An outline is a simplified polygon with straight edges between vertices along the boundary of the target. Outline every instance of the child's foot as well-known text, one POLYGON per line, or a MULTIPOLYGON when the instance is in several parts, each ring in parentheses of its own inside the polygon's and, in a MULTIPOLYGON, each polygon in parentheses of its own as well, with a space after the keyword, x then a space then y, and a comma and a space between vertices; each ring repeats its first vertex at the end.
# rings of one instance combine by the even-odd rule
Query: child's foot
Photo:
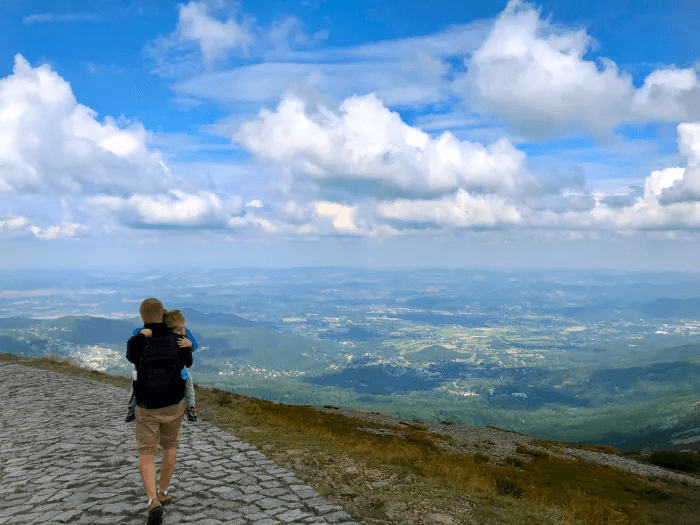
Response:
POLYGON ((125 419, 125 423, 126 421, 127 423, 135 420, 135 412, 133 408, 129 408, 128 411, 128 413, 125 419))
POLYGON ((188 407, 186 411, 187 418, 189 422, 196 422, 198 419, 196 413, 196 407, 188 407))

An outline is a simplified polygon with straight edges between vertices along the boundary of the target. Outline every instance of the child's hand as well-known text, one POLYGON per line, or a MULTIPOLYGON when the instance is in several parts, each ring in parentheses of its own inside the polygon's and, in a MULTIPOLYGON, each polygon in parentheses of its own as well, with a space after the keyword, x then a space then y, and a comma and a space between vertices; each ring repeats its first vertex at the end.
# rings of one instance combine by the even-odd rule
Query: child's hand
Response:
POLYGON ((152 335, 152 330, 143 328, 139 332, 139 334, 141 334, 147 337, 151 337, 152 335))
POLYGON ((191 347, 193 346, 193 342, 186 338, 180 338, 182 339, 178 339, 177 343, 180 348, 191 347))

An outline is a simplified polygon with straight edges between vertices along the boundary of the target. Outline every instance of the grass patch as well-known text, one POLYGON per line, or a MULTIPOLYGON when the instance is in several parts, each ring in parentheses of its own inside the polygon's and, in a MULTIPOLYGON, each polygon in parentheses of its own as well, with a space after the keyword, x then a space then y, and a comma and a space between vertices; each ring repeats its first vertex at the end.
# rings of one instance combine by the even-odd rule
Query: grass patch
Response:
POLYGON ((700 457, 696 454, 689 452, 665 451, 653 451, 648 458, 649 462, 658 466, 684 472, 700 473, 700 457))

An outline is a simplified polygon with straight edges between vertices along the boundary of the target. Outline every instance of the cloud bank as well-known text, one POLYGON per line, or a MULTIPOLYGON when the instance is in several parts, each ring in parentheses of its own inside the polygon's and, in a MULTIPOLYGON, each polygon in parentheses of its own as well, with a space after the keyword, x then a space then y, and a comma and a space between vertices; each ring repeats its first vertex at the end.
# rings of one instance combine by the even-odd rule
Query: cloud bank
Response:
POLYGON ((506 8, 497 18, 486 40, 466 61, 468 71, 455 80, 454 89, 474 110, 493 112, 506 120, 521 133, 538 138, 586 130, 598 135, 610 133, 618 124, 633 122, 674 122, 700 118, 700 80, 697 69, 658 69, 649 74, 640 88, 635 88, 630 75, 620 71, 613 61, 603 58, 596 61, 585 57, 596 42, 584 31, 558 27, 547 20, 543 20, 535 7, 520 0, 510 0, 506 8))

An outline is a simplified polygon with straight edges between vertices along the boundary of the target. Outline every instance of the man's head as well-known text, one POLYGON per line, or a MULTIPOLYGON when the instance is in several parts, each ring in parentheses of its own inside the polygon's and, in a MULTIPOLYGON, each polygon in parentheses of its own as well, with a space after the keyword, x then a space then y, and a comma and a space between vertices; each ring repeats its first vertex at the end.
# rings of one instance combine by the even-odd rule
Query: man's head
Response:
POLYGON ((155 323, 159 323, 163 322, 164 308, 162 302, 155 298, 147 298, 140 304, 140 314, 144 323, 144 324, 155 323))
POLYGON ((180 310, 166 310, 164 314, 163 320, 171 331, 178 333, 184 333, 186 324, 184 316, 180 310))

